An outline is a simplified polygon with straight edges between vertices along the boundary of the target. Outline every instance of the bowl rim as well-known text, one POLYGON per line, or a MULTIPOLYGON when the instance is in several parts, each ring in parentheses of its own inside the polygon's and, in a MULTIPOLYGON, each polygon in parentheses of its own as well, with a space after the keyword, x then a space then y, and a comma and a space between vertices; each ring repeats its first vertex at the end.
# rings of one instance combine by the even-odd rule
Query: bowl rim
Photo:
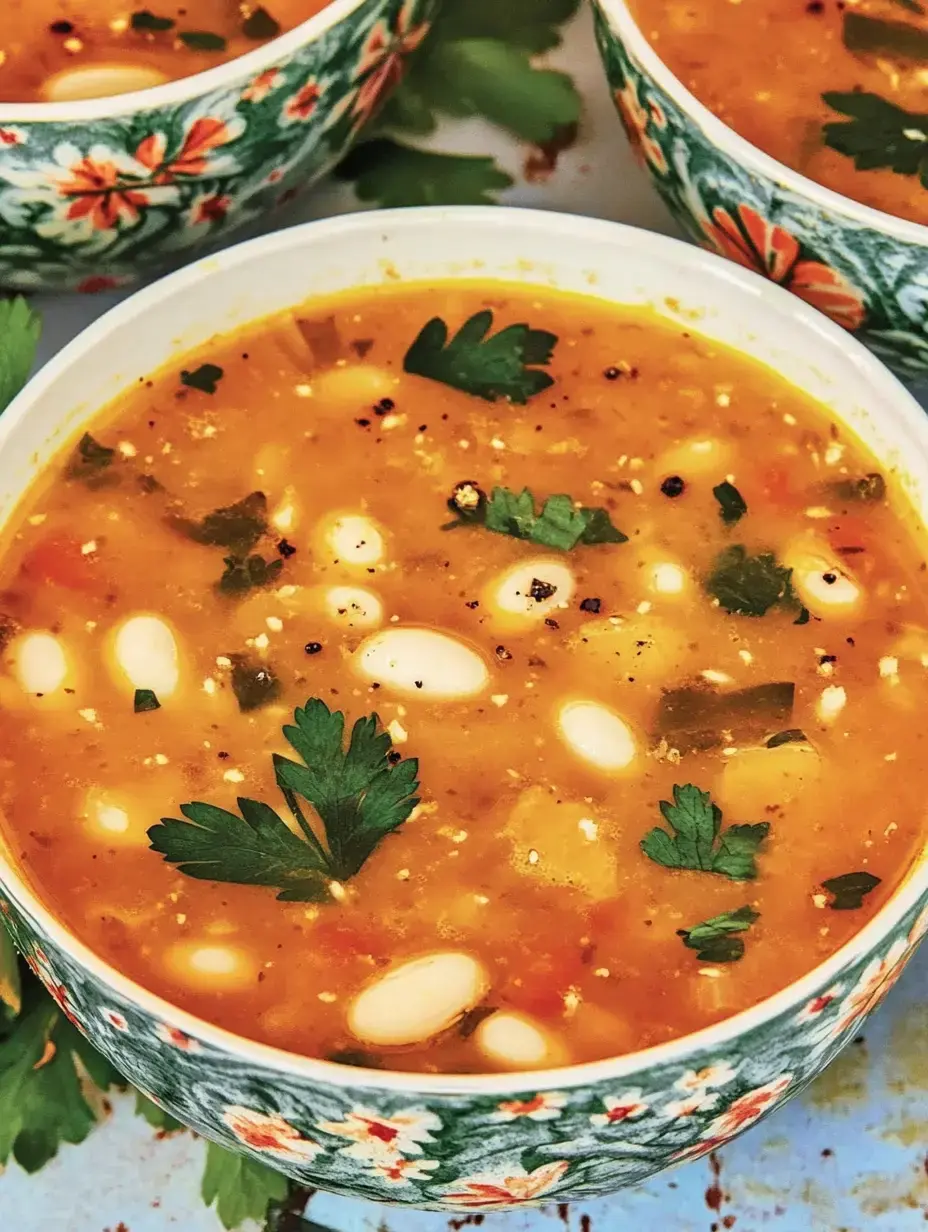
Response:
POLYGON ((633 16, 626 0, 593 0, 615 35, 628 45, 636 59, 657 84, 703 131, 715 147, 748 170, 773 180, 778 188, 784 188, 808 199, 824 211, 846 215, 851 221, 905 242, 928 246, 928 225, 911 221, 857 201, 823 185, 769 155, 728 126, 697 98, 670 69, 654 49, 633 16))
POLYGON ((329 0, 324 8, 289 31, 239 56, 207 69, 154 86, 119 94, 62 102, 0 102, 0 124, 83 122, 102 119, 115 120, 138 111, 172 107, 191 101, 276 65, 316 39, 372 0, 329 0))
MULTIPOLYGON (((169 1023, 228 1056, 277 1073, 339 1088, 359 1088, 409 1096, 495 1098, 528 1091, 569 1090, 627 1077, 648 1069, 685 1064, 692 1055, 704 1050, 722 1051, 729 1043, 800 1006, 824 986, 832 985, 841 970, 876 949, 928 892, 928 840, 904 879, 874 917, 830 957, 773 995, 713 1025, 664 1043, 610 1058, 553 1069, 477 1074, 428 1074, 348 1066, 292 1052, 239 1035, 183 1009, 127 976, 90 948, 58 918, 14 862, 0 836, 0 886, 63 954, 101 984, 156 1021, 169 1023)), ((629 247, 710 282, 721 279, 751 293, 761 319, 770 299, 833 347, 837 343, 845 353, 847 366, 869 383, 880 406, 891 404, 902 427, 921 439, 928 455, 928 417, 898 379, 851 334, 787 291, 757 274, 680 240, 611 221, 547 211, 496 206, 432 206, 358 212, 310 222, 254 238, 198 260, 137 291, 83 330, 37 372, 0 417, 0 463, 6 439, 77 359, 106 347, 111 329, 142 320, 201 280, 232 270, 259 266, 270 253, 302 248, 308 241, 349 248, 357 232, 380 232, 383 239, 407 232, 420 241, 429 223, 447 231, 457 225, 509 230, 515 246, 526 232, 544 233, 562 247, 574 238, 605 242, 617 252, 629 247)))

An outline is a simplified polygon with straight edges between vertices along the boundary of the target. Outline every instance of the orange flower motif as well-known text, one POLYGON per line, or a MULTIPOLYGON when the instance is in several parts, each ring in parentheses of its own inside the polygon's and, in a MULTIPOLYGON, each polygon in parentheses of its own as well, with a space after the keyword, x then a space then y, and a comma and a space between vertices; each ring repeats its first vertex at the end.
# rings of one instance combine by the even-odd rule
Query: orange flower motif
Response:
POLYGON ((836 1035, 855 1026, 883 1001, 900 977, 913 950, 907 940, 897 940, 883 959, 875 958, 864 970, 859 979, 843 1002, 834 1030, 836 1035))
POLYGON ((175 175, 198 176, 210 169, 211 156, 214 151, 227 143, 233 138, 227 123, 215 117, 204 117, 195 121, 191 126, 186 136, 180 151, 164 171, 175 175))
POLYGON ((121 220, 134 223, 139 219, 142 209, 149 204, 148 194, 138 187, 128 185, 122 180, 120 171, 114 162, 98 160, 88 155, 70 168, 70 178, 64 178, 57 183, 57 191, 63 198, 72 198, 65 213, 69 221, 89 218, 94 230, 109 230, 117 226, 121 220))
POLYGON ((708 1139, 713 1143, 721 1143, 756 1121, 771 1108, 778 1103, 793 1081, 793 1074, 785 1073, 774 1080, 736 1099, 730 1106, 711 1122, 702 1135, 704 1140, 708 1139))
POLYGON ((557 1161, 539 1167, 529 1174, 523 1168, 514 1168, 510 1171, 475 1175, 458 1181, 460 1188, 444 1194, 444 1200, 459 1206, 480 1208, 489 1207, 504 1207, 533 1201, 547 1193, 561 1180, 568 1170, 568 1161, 557 1161))
POLYGON ((67 1019, 72 1025, 79 1026, 79 1022, 71 1007, 69 994, 66 986, 58 981, 47 956, 41 947, 35 946, 32 955, 26 955, 25 960, 30 970, 40 981, 49 995, 67 1019))
POLYGON ((163 1023, 157 1023, 154 1029, 154 1033, 159 1040, 181 1051, 194 1052, 199 1050, 200 1046, 198 1041, 182 1032, 178 1029, 163 1023))
POLYGON ((193 224, 206 224, 224 221, 232 205, 231 198, 220 193, 200 197, 193 203, 190 213, 190 219, 193 224))
POLYGON ((242 100, 256 103, 261 101, 280 85, 282 75, 279 69, 271 68, 259 74, 246 86, 241 95, 242 100))
POLYGON ((567 1096, 559 1092, 537 1093, 531 1098, 500 1103, 490 1119, 496 1121, 511 1121, 523 1118, 539 1121, 557 1119, 567 1102, 567 1096))
POLYGON ((748 205, 739 205, 734 219, 725 208, 715 207, 712 222, 705 225, 707 242, 720 254, 780 284, 848 330, 857 330, 864 321, 865 309, 863 297, 839 272, 821 262, 802 259, 799 242, 783 227, 769 223, 748 205))
POLYGON ((661 148, 648 132, 650 126, 663 130, 667 123, 663 108, 651 101, 647 110, 639 102, 636 83, 630 78, 624 87, 614 92, 614 99, 635 156, 641 166, 648 164, 662 175, 668 171, 668 164, 661 148))
POLYGON ((405 72, 406 58, 421 45, 429 29, 429 22, 411 25, 416 0, 407 0, 391 25, 379 20, 370 32, 358 65, 358 77, 361 83, 353 108, 359 125, 365 123, 377 112, 389 93, 399 84, 405 72))
POLYGON ((311 117, 322 94, 322 90, 317 81, 313 77, 305 83, 303 87, 288 99, 283 108, 283 113, 286 118, 292 121, 303 121, 311 117))
POLYGON ((591 1115, 590 1120, 592 1124, 601 1127, 617 1124, 629 1119, 635 1119, 648 1111, 649 1105, 641 1099, 642 1093, 640 1089, 628 1090, 619 1097, 605 1097, 603 1101, 604 1112, 591 1115))
POLYGON ((8 147, 14 147, 24 144, 27 140, 27 135, 23 129, 13 126, 0 127, 0 145, 8 147))
POLYGON ((317 1143, 302 1136, 298 1130, 278 1115, 269 1116, 242 1106, 230 1106, 224 1111, 222 1119, 238 1140, 253 1149, 280 1156, 293 1161, 310 1161, 323 1150, 317 1143))
POLYGON ((90 275, 79 283, 76 288, 78 292, 90 294, 94 294, 117 288, 120 284, 119 279, 106 275, 90 275))

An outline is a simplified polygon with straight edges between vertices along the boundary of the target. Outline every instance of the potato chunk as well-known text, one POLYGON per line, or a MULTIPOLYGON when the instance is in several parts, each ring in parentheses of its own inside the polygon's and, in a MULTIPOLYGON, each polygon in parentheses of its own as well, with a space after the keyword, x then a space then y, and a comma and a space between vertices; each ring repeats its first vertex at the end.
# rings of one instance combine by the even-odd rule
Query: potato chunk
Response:
POLYGON ((540 786, 532 786, 521 794, 508 820, 505 832, 512 842, 511 862, 519 872, 543 882, 571 887, 594 899, 614 898, 618 889, 618 873, 615 855, 590 807, 584 804, 558 800, 550 791, 540 786))

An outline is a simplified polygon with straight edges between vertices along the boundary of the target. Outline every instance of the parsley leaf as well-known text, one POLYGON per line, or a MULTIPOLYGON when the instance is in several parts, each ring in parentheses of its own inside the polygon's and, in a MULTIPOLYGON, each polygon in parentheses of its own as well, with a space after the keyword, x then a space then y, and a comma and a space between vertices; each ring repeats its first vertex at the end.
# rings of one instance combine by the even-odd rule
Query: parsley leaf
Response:
POLYGON ((130 26, 134 31, 153 32, 161 32, 171 30, 176 24, 174 19, 156 16, 148 10, 132 12, 130 19, 130 26))
POLYGON ((142 713, 155 711, 160 709, 161 705, 156 694, 153 690, 145 688, 135 689, 134 700, 134 713, 142 713))
POLYGON ((252 40, 267 40, 275 38, 281 33, 281 27, 278 21, 263 7, 258 7, 243 21, 242 30, 245 36, 252 40))
POLYGON ((467 0, 466 4, 448 4, 438 16, 439 35, 443 41, 472 38, 496 39, 534 54, 554 49, 560 42, 559 27, 572 18, 579 8, 579 0, 506 0, 505 5, 496 0, 467 0))
POLYGON ((273 760, 277 784, 303 837, 298 837, 268 804, 244 798, 238 800, 240 815, 200 801, 180 806, 186 821, 166 818, 148 831, 152 847, 187 875, 202 879, 278 888, 280 901, 317 901, 326 897, 330 881, 343 882, 356 874, 384 837, 404 823, 416 805, 418 760, 405 758, 392 765, 388 757, 392 744, 376 714, 354 722, 347 750, 343 748, 344 713, 330 710, 320 699, 312 699, 294 714, 294 724, 283 727, 284 736, 303 761, 303 765, 275 753, 273 760), (304 816, 299 799, 311 805, 321 823, 325 844, 304 816))
POLYGON ((21 295, 11 299, 0 300, 0 413, 9 404, 25 384, 34 362, 42 327, 42 317, 33 310, 21 295))
POLYGON ((844 13, 843 26, 843 41, 846 48, 854 54, 858 54, 918 61, 928 60, 928 31, 911 23, 892 21, 868 16, 851 10, 844 13))
POLYGON ((336 169, 340 178, 354 181, 355 194, 361 201, 374 202, 384 208, 418 205, 471 204, 494 204, 493 193, 509 187, 513 182, 512 177, 498 167, 491 157, 461 155, 418 149, 385 137, 379 137, 356 145, 336 169))
MULTIPOLYGON (((224 51, 227 46, 227 40, 222 36, 208 31, 182 31, 178 37, 189 49, 201 51, 224 51)), ((205 392, 213 393, 216 389, 210 389, 205 392)), ((204 367, 216 367, 213 365, 204 365, 204 367)))
POLYGON ((686 946, 697 951, 697 956, 700 961, 716 963, 726 963, 736 961, 743 957, 745 947, 743 939, 735 934, 747 931, 759 918, 759 912, 747 905, 736 910, 723 913, 697 925, 690 929, 677 931, 686 946))
POLYGON ((546 330, 533 329, 524 323, 509 325, 492 336, 493 311, 486 309, 472 315, 449 340, 447 324, 439 317, 432 318, 422 329, 406 353, 403 366, 405 371, 436 381, 491 402, 504 398, 521 405, 554 383, 553 377, 532 365, 548 365, 558 338, 546 330))
POLYGON ((135 1113, 140 1116, 153 1128, 163 1134, 170 1134, 185 1129, 184 1125, 170 1114, 157 1105, 141 1091, 136 1090, 136 1100, 135 1113))
POLYGON ((771 552, 750 556, 743 545, 732 545, 720 553, 705 584, 708 592, 728 613, 754 617, 763 616, 769 609, 780 603, 791 603, 795 602, 790 580, 792 570, 779 565, 771 552))
POLYGON ((764 746, 769 749, 773 749, 786 744, 795 743, 808 743, 808 739, 805 734, 801 729, 788 729, 779 732, 767 739, 764 746))
POLYGON ((733 880, 748 880, 757 877, 755 857, 770 828, 768 823, 733 825, 721 830, 722 811, 711 799, 708 793, 691 784, 673 786, 673 802, 660 801, 660 810, 672 833, 660 827, 653 828, 640 843, 641 850, 651 860, 665 867, 709 872, 726 876, 733 880))
POLYGON ((268 665, 242 654, 229 655, 232 663, 231 684, 241 712, 246 713, 260 708, 279 698, 281 689, 280 682, 268 665))
POLYGON ((274 584, 283 567, 283 561, 279 559, 265 560, 261 555, 250 555, 246 557, 238 556, 231 556, 224 558, 225 569, 217 585, 219 592, 228 595, 240 595, 250 590, 274 584))
POLYGON ((874 94, 856 91, 847 93, 831 92, 822 95, 823 102, 850 119, 826 124, 823 129, 823 138, 826 145, 853 160, 856 170, 869 170, 887 168, 898 174, 919 177, 923 186, 928 187, 928 113, 910 113, 874 94))
POLYGON ((728 481, 724 481, 713 488, 713 494, 720 507, 720 515, 723 522, 727 525, 732 525, 738 522, 748 511, 747 505, 738 489, 728 481))
POLYGON ((89 432, 85 432, 80 439, 71 456, 65 472, 65 478, 97 483, 112 464, 116 453, 114 448, 104 446, 93 437, 89 432))
MULTIPOLYGON (((181 383, 185 386, 211 395, 217 393, 218 383, 224 376, 224 370, 219 366, 212 363, 203 363, 193 370, 182 370, 180 377, 181 383)), ((185 35, 181 35, 182 40, 185 35)))
POLYGON ((861 908, 864 897, 875 889, 881 882, 881 878, 866 872, 851 872, 822 882, 822 888, 832 896, 829 907, 835 910, 849 910, 861 908))
POLYGON ((0 921, 0 1030, 6 1018, 15 1018, 20 1012, 22 1004, 22 990, 18 957, 11 938, 4 925, 0 921))
POLYGON ((264 492, 256 491, 230 506, 218 508, 197 521, 175 516, 170 518, 170 525, 194 541, 203 545, 223 547, 234 553, 247 554, 267 530, 267 500, 264 492))
POLYGON ((457 516, 456 520, 445 525, 445 530, 468 525, 481 525, 490 531, 563 551, 569 551, 577 546, 627 542, 628 537, 612 524, 608 511, 599 507, 577 507, 570 496, 563 494, 549 496, 545 501, 540 514, 536 513, 534 499, 528 487, 517 493, 505 487, 496 487, 488 500, 472 481, 457 485, 447 505, 457 516))
POLYGON ((201 1187, 202 1198, 208 1207, 215 1205, 220 1220, 226 1229, 236 1229, 247 1220, 265 1221, 270 1203, 286 1198, 290 1185, 286 1177, 265 1165, 234 1153, 210 1142, 207 1147, 207 1156, 201 1187))

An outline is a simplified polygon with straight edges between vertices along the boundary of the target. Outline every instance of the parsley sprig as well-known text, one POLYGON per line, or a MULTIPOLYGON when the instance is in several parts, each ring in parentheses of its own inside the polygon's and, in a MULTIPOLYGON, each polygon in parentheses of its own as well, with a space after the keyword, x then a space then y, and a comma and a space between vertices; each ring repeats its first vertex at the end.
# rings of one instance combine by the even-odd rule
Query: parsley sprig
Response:
POLYGON ((31 308, 22 296, 0 300, 0 413, 9 404, 26 382, 34 362, 42 325, 41 316, 31 308))
POLYGON ((503 398, 520 405, 554 383, 553 378, 536 365, 548 365, 558 339, 555 334, 521 323, 511 324, 492 335, 493 311, 487 308, 474 314, 450 338, 447 324, 439 316, 429 320, 409 348, 404 359, 404 370, 493 402, 503 398))
POLYGON ((298 837, 268 803, 239 797, 239 814, 205 802, 186 803, 179 808, 186 820, 166 818, 148 831, 152 848, 186 875, 200 879, 278 888, 280 901, 320 901, 328 895, 330 883, 353 878, 383 838, 405 822, 416 805, 418 760, 405 758, 392 765, 388 757, 393 743, 375 714, 355 721, 347 749, 343 747, 345 714, 331 710, 316 697, 295 712, 294 723, 283 728, 284 736, 303 763, 274 754, 275 779, 302 837, 298 837), (305 816, 300 800, 312 807, 322 828, 322 837, 305 816))
POLYGON ((689 929, 677 930, 687 948, 695 950, 700 961, 715 963, 728 963, 741 959, 745 951, 745 942, 739 934, 745 932, 760 918, 760 914, 748 904, 738 909, 720 914, 689 929))
POLYGON ((827 123, 823 129, 823 139, 827 146, 852 159, 857 170, 888 169, 903 176, 918 176, 923 186, 928 187, 928 114, 908 112, 874 93, 854 92, 829 92, 822 95, 824 103, 848 119, 827 123))
POLYGON ((756 856, 770 829, 767 822, 731 825, 722 830, 722 811, 711 799, 710 794, 691 784, 673 785, 673 802, 661 801, 659 807, 663 817, 670 827, 670 832, 659 826, 652 829, 640 843, 641 850, 649 859, 667 868, 695 870, 721 875, 737 881, 754 879, 757 875, 756 856))
POLYGON ((489 498, 471 481, 457 485, 447 505, 457 515, 455 520, 445 525, 444 529, 452 529, 459 526, 480 525, 493 532, 563 551, 569 551, 581 544, 627 543, 628 537, 612 524, 608 511, 604 507, 579 507, 569 495, 559 494, 546 497, 540 513, 536 512, 535 499, 527 487, 518 493, 506 487, 495 487, 489 498))
POLYGON ((794 606, 796 601, 791 582, 792 570, 780 565, 772 553, 749 554, 743 545, 730 545, 719 554, 705 583, 706 590, 728 613, 758 618, 777 605, 794 606))

